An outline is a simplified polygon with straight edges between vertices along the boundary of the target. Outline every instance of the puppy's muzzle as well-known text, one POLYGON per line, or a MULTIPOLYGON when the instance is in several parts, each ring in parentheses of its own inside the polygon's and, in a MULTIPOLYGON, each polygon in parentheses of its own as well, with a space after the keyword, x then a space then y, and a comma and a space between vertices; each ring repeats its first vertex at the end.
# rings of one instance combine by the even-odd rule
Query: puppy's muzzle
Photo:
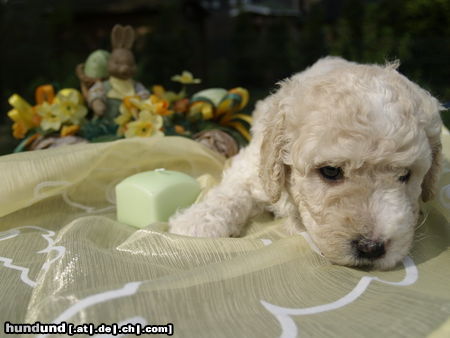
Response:
POLYGON ((385 255, 386 251, 385 250, 385 246, 384 242, 380 241, 372 240, 363 237, 352 241, 352 247, 354 248, 356 257, 365 259, 374 260, 380 258, 385 255))

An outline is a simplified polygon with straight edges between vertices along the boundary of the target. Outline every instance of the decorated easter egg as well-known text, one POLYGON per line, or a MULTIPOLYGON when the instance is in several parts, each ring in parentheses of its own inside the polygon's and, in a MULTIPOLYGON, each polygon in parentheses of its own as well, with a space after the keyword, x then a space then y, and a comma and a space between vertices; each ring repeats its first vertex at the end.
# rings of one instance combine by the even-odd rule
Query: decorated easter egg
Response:
POLYGON ((109 51, 101 50, 96 50, 89 55, 85 63, 84 68, 85 75, 92 78, 104 78, 108 76, 107 66, 110 55, 109 51))
POLYGON ((207 101, 211 102, 213 106, 218 106, 218 105, 227 94, 229 92, 225 89, 221 88, 213 88, 204 90, 198 92, 194 95, 193 96, 192 101, 207 101))

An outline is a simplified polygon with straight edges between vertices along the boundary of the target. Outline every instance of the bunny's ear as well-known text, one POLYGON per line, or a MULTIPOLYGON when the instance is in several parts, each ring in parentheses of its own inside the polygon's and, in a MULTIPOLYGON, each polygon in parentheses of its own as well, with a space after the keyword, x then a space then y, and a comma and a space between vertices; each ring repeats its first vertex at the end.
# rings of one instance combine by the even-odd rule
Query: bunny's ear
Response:
POLYGON ((123 33, 124 33, 123 44, 122 48, 129 49, 131 49, 135 39, 135 33, 134 29, 130 26, 129 25, 124 28, 123 33))
POLYGON ((111 34, 111 38, 112 48, 115 49, 131 49, 135 39, 135 34, 134 30, 131 26, 127 26, 115 25, 112 30, 111 34))
POLYGON ((122 45, 123 45, 124 37, 124 27, 118 24, 114 26, 111 33, 111 39, 112 49, 116 49, 123 48, 122 45))

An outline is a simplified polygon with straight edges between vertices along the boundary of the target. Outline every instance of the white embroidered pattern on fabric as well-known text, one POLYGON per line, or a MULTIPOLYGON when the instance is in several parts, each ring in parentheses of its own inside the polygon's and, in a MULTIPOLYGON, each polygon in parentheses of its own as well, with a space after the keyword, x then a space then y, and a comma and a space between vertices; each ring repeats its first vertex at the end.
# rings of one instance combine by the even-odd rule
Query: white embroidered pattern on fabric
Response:
POLYGON ((31 202, 32 203, 43 199, 51 196, 54 194, 48 194, 50 193, 43 192, 43 189, 51 187, 57 187, 61 186, 62 187, 69 186, 71 182, 65 181, 45 181, 38 184, 34 187, 33 194, 33 198, 31 202))
POLYGON ((65 203, 75 208, 81 209, 85 211, 87 213, 100 213, 108 211, 113 210, 116 208, 114 205, 101 208, 92 207, 80 204, 80 203, 72 201, 68 196, 67 191, 63 191, 62 197, 65 203))
MULTIPOLYGON (((51 187, 66 187, 71 185, 71 183, 67 181, 45 181, 36 185, 33 191, 34 196, 30 203, 31 204, 38 201, 53 195, 48 193, 43 192, 43 189, 51 187)), ((115 208, 115 205, 108 206, 103 208, 98 208, 84 205, 77 202, 73 201, 69 198, 67 189, 63 191, 62 190, 61 195, 65 203, 72 207, 76 208, 81 209, 87 213, 100 213, 116 209, 115 208)), ((106 189, 105 194, 105 199, 112 204, 116 204, 112 200, 110 189, 106 189)))
MULTIPOLYGON (((65 252, 65 247, 61 246, 55 246, 55 240, 51 237, 55 236, 55 232, 38 226, 24 226, 12 229, 7 231, 0 233, 0 241, 11 239, 19 235, 22 229, 31 229, 41 231, 46 233, 40 235, 48 242, 47 247, 35 253, 49 253, 52 251, 57 251, 58 254, 52 259, 47 261, 42 265, 41 270, 47 271, 52 264, 63 256, 65 252)), ((0 257, 0 262, 3 262, 5 267, 16 270, 21 272, 20 277, 23 282, 28 285, 34 288, 37 284, 37 282, 32 280, 29 276, 29 268, 12 264, 12 259, 7 257, 0 257)))
POLYGON ((265 246, 267 246, 271 244, 272 244, 272 240, 268 239, 260 239, 265 246))
MULTIPOLYGON (((89 307, 105 302, 115 299, 130 296, 136 293, 139 287, 143 283, 141 280, 136 282, 131 282, 126 284, 121 288, 103 292, 91 295, 84 298, 74 304, 61 313, 57 318, 52 321, 53 324, 58 324, 69 319, 79 312, 89 307)), ((48 337, 48 335, 40 335, 36 338, 43 338, 48 337)))
POLYGON ((385 284, 399 286, 407 286, 416 282, 418 278, 418 271, 412 259, 408 256, 402 260, 405 268, 405 276, 403 280, 399 282, 392 282, 383 280, 377 277, 367 276, 362 277, 354 289, 344 296, 334 302, 306 308, 290 308, 278 306, 261 300, 262 305, 273 315, 274 315, 281 325, 282 332, 280 338, 287 338, 296 337, 299 335, 297 326, 291 316, 297 316, 314 314, 334 310, 348 305, 354 301, 364 293, 372 281, 377 281, 385 284))

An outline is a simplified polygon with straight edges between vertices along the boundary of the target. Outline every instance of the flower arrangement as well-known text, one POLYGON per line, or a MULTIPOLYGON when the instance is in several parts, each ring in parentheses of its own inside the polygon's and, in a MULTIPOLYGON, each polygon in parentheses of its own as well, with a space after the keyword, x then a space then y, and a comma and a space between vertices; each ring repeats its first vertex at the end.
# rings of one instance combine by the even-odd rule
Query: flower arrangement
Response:
POLYGON ((126 97, 119 108, 120 114, 115 120, 119 127, 118 135, 127 137, 161 135, 159 128, 167 135, 179 135, 191 137, 202 130, 217 128, 232 133, 238 133, 239 143, 245 144, 250 138, 247 127, 251 122, 250 116, 236 113, 245 107, 248 101, 248 92, 243 88, 236 88, 229 91, 219 88, 208 89, 197 93, 190 97, 187 96, 187 85, 201 82, 200 78, 195 80, 190 72, 184 70, 183 74, 172 77, 173 81, 182 83, 183 87, 180 92, 166 91, 164 87, 157 85, 152 87, 151 94, 148 99, 142 99, 138 96, 126 97))
POLYGON ((58 134, 62 137, 74 135, 78 132, 87 114, 88 110, 84 103, 83 97, 79 91, 75 89, 62 89, 55 94, 54 86, 49 85, 38 86, 35 92, 35 105, 31 106, 27 101, 17 94, 12 95, 9 99, 9 103, 14 108, 8 112, 8 115, 14 122, 12 126, 13 136, 17 139, 25 139, 18 147, 17 150, 21 151, 38 138, 47 136, 53 134, 58 134))
MULTIPOLYGON (((36 89, 34 107, 17 94, 11 95, 9 102, 13 108, 7 115, 13 120, 12 133, 15 138, 22 140, 16 151, 39 149, 70 143, 110 141, 121 138, 142 137, 154 137, 166 135, 174 135, 191 138, 198 141, 228 157, 233 155, 250 140, 251 117, 243 112, 249 100, 249 94, 246 89, 239 87, 228 90, 221 88, 209 88, 190 95, 192 85, 201 84, 201 79, 195 78, 191 72, 185 71, 178 75, 174 75, 171 80, 182 85, 178 92, 168 90, 160 85, 146 86, 133 80, 131 71, 126 74, 119 73, 118 66, 118 53, 130 54, 130 50, 124 50, 119 37, 126 37, 126 46, 131 46, 134 36, 131 27, 117 26, 113 27, 112 38, 113 52, 95 51, 87 59, 86 64, 80 64, 76 69, 80 82, 80 90, 72 88, 65 88, 58 91, 51 85, 42 85, 36 89)), ((121 68, 135 69, 134 58, 128 58, 127 64, 121 68)))
POLYGON ((15 138, 23 140, 15 151, 21 151, 32 147, 34 141, 47 137, 60 137, 77 136, 80 141, 84 139, 93 142, 114 140, 119 138, 142 137, 150 137, 168 135, 175 135, 198 139, 202 131, 211 130, 217 133, 227 133, 237 143, 238 147, 246 144, 250 140, 249 128, 251 121, 251 116, 242 113, 242 109, 247 105, 249 97, 248 91, 243 88, 235 88, 228 91, 221 88, 206 89, 191 96, 187 94, 189 85, 201 83, 200 79, 194 78, 190 72, 184 70, 183 74, 173 76, 172 80, 183 85, 179 92, 169 91, 159 85, 152 85, 149 98, 144 99, 139 96, 126 96, 122 101, 119 108, 120 113, 114 120, 117 128, 104 133, 92 132, 92 126, 97 124, 97 118, 89 113, 89 108, 80 91, 72 88, 61 89, 55 95, 55 88, 50 85, 39 86, 36 90, 34 107, 17 94, 11 95, 9 102, 13 108, 7 115, 13 120, 12 133, 15 138))

